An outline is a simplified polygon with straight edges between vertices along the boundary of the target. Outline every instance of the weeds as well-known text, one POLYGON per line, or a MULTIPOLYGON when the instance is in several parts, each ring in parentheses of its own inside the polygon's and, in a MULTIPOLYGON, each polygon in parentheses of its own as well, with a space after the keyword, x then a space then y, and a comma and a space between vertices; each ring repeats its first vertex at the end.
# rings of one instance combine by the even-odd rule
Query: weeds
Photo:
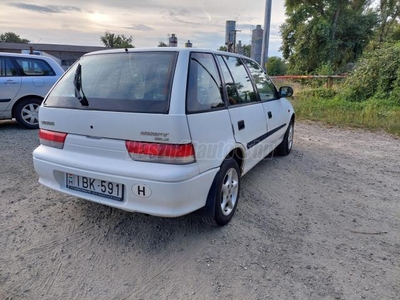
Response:
POLYGON ((331 93, 321 93, 318 91, 300 91, 291 99, 296 112, 296 118, 317 121, 321 121, 331 125, 335 125, 341 127, 352 127, 365 128, 371 130, 385 130, 386 132, 400 136, 400 105, 397 105, 391 101, 385 101, 381 99, 372 99, 361 102, 353 102, 347 101, 338 96, 330 97, 331 93))

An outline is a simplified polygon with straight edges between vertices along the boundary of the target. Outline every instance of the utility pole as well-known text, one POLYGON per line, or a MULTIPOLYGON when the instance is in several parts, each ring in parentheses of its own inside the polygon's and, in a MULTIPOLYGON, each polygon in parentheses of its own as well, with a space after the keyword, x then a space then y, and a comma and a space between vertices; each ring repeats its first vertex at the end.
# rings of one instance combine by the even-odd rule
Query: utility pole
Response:
POLYGON ((268 60, 268 54, 269 42, 270 32, 271 12, 272 0, 266 0, 264 23, 263 42, 262 49, 261 65, 266 71, 266 64, 268 60))

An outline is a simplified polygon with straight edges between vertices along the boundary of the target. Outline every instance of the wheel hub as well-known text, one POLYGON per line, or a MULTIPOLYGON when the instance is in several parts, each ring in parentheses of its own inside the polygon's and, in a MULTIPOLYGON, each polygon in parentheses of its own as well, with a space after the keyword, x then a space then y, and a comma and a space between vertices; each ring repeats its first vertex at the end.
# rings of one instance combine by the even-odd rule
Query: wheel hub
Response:
POLYGON ((30 103, 32 104, 30 104, 26 105, 22 110, 21 112, 21 116, 27 123, 32 124, 36 124, 38 123, 38 119, 39 105, 30 103))
POLYGON ((221 196, 221 207, 222 213, 226 216, 228 216, 233 210, 235 206, 238 196, 238 179, 239 179, 237 171, 233 168, 232 168, 227 171, 222 183, 221 196))

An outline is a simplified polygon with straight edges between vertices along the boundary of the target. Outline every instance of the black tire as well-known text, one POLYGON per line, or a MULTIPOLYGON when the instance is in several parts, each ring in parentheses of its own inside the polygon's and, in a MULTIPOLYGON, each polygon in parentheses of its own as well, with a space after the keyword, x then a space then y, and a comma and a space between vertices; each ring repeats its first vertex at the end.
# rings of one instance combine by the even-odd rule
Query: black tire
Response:
POLYGON ((285 156, 289 154, 291 152, 293 144, 294 130, 294 122, 292 119, 287 129, 284 136, 283 140, 278 146, 276 149, 276 153, 279 155, 285 156))
POLYGON ((204 218, 204 221, 208 224, 218 226, 223 226, 227 224, 232 218, 236 210, 239 199, 240 183, 240 170, 237 161, 232 157, 224 160, 221 166, 220 170, 217 174, 215 179, 215 185, 216 189, 214 205, 215 205, 215 210, 214 217, 210 218, 204 218))
POLYGON ((24 127, 28 129, 35 129, 39 128, 39 122, 38 117, 39 108, 42 102, 42 99, 36 98, 25 98, 16 104, 14 112, 14 116, 19 124, 24 127))

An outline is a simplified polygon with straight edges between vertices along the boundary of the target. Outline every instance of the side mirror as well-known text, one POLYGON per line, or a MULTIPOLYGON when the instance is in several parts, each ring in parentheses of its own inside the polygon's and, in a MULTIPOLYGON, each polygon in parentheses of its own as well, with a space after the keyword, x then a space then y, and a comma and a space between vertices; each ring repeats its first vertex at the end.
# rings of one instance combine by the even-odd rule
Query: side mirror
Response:
POLYGON ((292 96, 294 91, 293 90, 290 86, 283 86, 279 88, 279 93, 280 97, 290 97, 292 96))

